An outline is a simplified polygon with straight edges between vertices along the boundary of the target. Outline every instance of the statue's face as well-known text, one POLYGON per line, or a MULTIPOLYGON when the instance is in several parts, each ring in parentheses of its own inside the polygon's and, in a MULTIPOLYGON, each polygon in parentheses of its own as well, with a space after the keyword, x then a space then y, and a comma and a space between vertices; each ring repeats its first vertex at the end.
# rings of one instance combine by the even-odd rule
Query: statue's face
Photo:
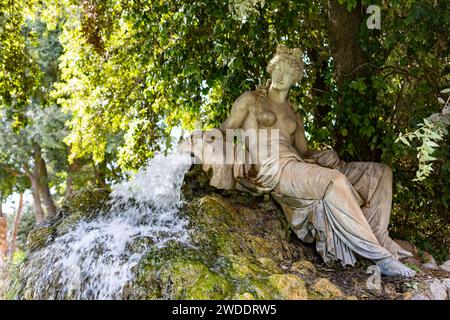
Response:
POLYGON ((294 84, 296 77, 294 70, 290 64, 285 61, 279 61, 274 67, 272 71, 272 84, 271 84, 274 89, 281 90, 289 90, 290 86, 294 84))

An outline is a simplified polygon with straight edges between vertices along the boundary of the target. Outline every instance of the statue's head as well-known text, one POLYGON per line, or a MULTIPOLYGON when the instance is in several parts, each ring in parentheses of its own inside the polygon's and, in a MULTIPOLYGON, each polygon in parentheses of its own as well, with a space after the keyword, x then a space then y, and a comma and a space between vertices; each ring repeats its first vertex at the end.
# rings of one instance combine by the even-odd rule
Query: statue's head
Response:
POLYGON ((304 65, 303 58, 303 52, 298 48, 289 49, 286 45, 279 44, 275 54, 268 64, 267 71, 271 74, 272 80, 272 86, 276 89, 289 89, 290 86, 297 82, 301 80, 303 76, 303 69, 304 65))

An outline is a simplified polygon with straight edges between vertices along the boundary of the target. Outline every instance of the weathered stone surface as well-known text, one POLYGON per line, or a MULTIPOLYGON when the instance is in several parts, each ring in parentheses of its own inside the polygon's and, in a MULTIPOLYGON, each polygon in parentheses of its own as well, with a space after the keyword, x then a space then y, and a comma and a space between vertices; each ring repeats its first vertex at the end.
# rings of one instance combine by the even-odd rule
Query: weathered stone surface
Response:
POLYGON ((342 291, 335 285, 328 280, 329 279, 322 278, 318 280, 312 285, 311 290, 319 294, 325 298, 336 298, 343 297, 342 291))
POLYGON ((251 293, 245 292, 247 293, 239 294, 235 295, 233 298, 233 300, 255 300, 255 298, 251 293))
POLYGON ((63 206, 66 210, 78 216, 79 219, 84 218, 86 219, 91 218, 97 215, 101 209, 105 209, 107 207, 109 198, 109 191, 106 189, 102 189, 98 188, 96 189, 86 189, 75 191, 71 197, 67 200, 65 202, 63 206))
MULTIPOLYGON (((189 246, 176 242, 170 242, 163 248, 155 247, 144 238, 130 244, 127 249, 133 252, 143 249, 142 242, 146 243, 148 249, 140 263, 135 267, 135 277, 124 289, 123 298, 128 299, 243 299, 247 300, 260 299, 346 299, 345 294, 350 293, 348 299, 367 299, 365 288, 367 275, 363 266, 361 284, 337 280, 330 275, 341 274, 343 270, 327 271, 328 275, 324 274, 324 267, 318 255, 306 253, 314 250, 301 244, 293 235, 289 235, 289 229, 281 210, 266 199, 262 205, 262 198, 244 197, 229 192, 222 195, 208 191, 203 194, 199 192, 191 196, 179 214, 188 217, 190 224, 192 242, 189 246), (333 278, 333 283, 326 277, 333 278)), ((84 204, 82 212, 77 212, 75 207, 67 209, 67 214, 61 215, 57 219, 43 223, 30 234, 30 250, 35 250, 52 242, 55 236, 65 233, 79 221, 93 218, 88 204, 84 204)), ((6 296, 13 299, 34 299, 32 288, 21 285, 21 270, 27 267, 27 260, 14 276, 17 280, 6 296)), ((372 298, 383 293, 374 291, 372 298)), ((92 200, 97 205, 97 197, 93 195, 92 200)), ((58 283, 49 283, 48 286, 58 286, 58 283)), ((395 294, 392 290, 384 294, 395 294)))
POLYGON ((156 249, 147 255, 147 261, 141 265, 134 288, 131 292, 130 298, 139 298, 133 292, 147 292, 146 298, 197 299, 306 299, 308 295, 304 282, 298 275, 288 274, 280 265, 282 261, 303 257, 300 247, 296 247, 289 243, 284 230, 287 228, 281 212, 275 207, 252 210, 233 199, 228 199, 215 194, 194 198, 184 210, 190 219, 193 231, 192 236, 194 249, 180 248, 178 244, 171 248, 156 249), (165 257, 178 257, 169 260, 165 257))
POLYGON ((441 280, 442 284, 446 287, 448 299, 450 300, 450 278, 446 278, 441 280))
POLYGON ((434 279, 428 283, 428 295, 431 300, 446 300, 447 298, 447 289, 445 285, 441 283, 438 279, 434 279))
POLYGON ((450 272, 450 260, 447 260, 447 261, 440 265, 439 268, 444 271, 449 272, 450 272))
POLYGON ((435 263, 425 263, 420 266, 424 269, 433 270, 439 270, 439 266, 435 263))
POLYGON ((447 283, 445 279, 441 281, 436 278, 429 280, 427 280, 421 283, 417 283, 417 287, 411 291, 408 292, 403 295, 406 300, 448 300, 448 292, 447 283))
POLYGON ((305 286, 304 282, 299 276, 292 274, 275 274, 268 277, 269 283, 280 292, 281 296, 287 299, 292 300, 308 300, 308 293, 305 286))
POLYGON ((27 241, 28 245, 28 250, 33 251, 38 249, 44 246, 52 240, 56 232, 56 228, 53 226, 48 226, 44 227, 36 228, 29 233, 27 241))
POLYGON ((422 261, 424 261, 424 264, 422 264, 422 268, 432 270, 438 270, 439 268, 434 258, 431 254, 426 251, 425 250, 422 254, 422 261))
POLYGON ((310 261, 304 260, 294 262, 291 266, 291 270, 303 274, 305 273, 316 274, 316 271, 317 272, 315 267, 310 261))
POLYGON ((415 294, 409 299, 406 300, 429 300, 431 299, 427 296, 422 294, 415 294))
MULTIPOLYGON (((295 261, 305 261, 302 265, 312 271, 314 267, 307 263, 301 246, 290 241, 287 224, 281 211, 270 202, 262 206, 258 198, 240 198, 233 196, 228 198, 212 193, 203 195, 199 194, 194 195, 181 210, 180 214, 189 217, 192 243, 188 245, 170 241, 164 248, 157 248, 150 242, 145 243, 150 249, 135 268, 136 278, 124 287, 123 298, 134 299, 308 299, 308 293, 305 282, 300 275, 292 273, 286 266, 295 261)), ((67 214, 61 215, 55 220, 47 221, 30 233, 30 250, 36 250, 52 242, 55 237, 68 231, 79 221, 94 218, 95 214, 89 208, 89 200, 94 202, 94 209, 98 204, 98 197, 93 194, 83 194, 84 203, 78 212, 74 206, 78 200, 72 200, 66 208, 67 214)), ((8 297, 33 299, 33 291, 20 285, 20 269, 16 285, 8 297)), ((127 250, 134 251, 142 250, 142 239, 129 245, 127 250)), ((48 286, 59 286, 56 282, 48 286)), ((21 267, 26 268, 26 263, 21 267)))

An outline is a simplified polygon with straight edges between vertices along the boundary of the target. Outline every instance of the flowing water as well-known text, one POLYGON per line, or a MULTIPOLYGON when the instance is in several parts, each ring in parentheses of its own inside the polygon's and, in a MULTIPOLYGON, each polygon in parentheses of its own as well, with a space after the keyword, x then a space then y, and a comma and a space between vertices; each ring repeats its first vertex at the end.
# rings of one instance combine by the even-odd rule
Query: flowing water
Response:
POLYGON ((30 254, 26 272, 27 288, 31 283, 31 296, 35 299, 120 299, 125 285, 134 277, 133 269, 138 263, 150 245, 161 247, 171 240, 189 243, 188 220, 179 216, 179 209, 181 202, 181 187, 183 179, 191 164, 191 156, 175 154, 167 157, 159 155, 153 159, 130 180, 113 186, 108 211, 99 213, 96 218, 86 221, 81 221, 65 234, 55 239, 51 244, 30 254), (144 247, 139 250, 129 250, 136 242, 144 247))

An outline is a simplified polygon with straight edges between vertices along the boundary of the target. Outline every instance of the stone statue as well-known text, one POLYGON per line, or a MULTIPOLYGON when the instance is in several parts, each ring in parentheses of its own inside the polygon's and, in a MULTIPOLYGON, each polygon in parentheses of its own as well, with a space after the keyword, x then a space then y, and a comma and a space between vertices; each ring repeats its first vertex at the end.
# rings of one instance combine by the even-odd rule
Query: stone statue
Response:
POLYGON ((392 192, 392 171, 385 164, 370 162, 343 162, 334 150, 314 151, 308 149, 302 117, 295 110, 287 98, 290 87, 303 77, 303 62, 301 50, 279 45, 274 56, 266 68, 272 77, 266 86, 242 94, 235 102, 229 116, 220 128, 191 136, 180 143, 178 151, 192 153, 203 165, 204 171, 212 168, 213 174, 210 184, 218 188, 246 190, 256 194, 269 193, 279 202, 291 227, 302 241, 310 243, 315 242, 317 250, 325 262, 340 261, 342 265, 354 265, 356 261, 355 254, 374 261, 383 275, 411 277, 415 275, 414 271, 397 260, 413 255, 400 247, 389 237, 387 229, 391 210, 392 192), (237 144, 235 134, 230 139, 227 133, 231 130, 258 131, 265 130, 263 135, 256 134, 256 143, 250 145, 245 138, 237 144), (244 149, 244 159, 252 158, 252 162, 236 161, 236 153, 232 157, 235 161, 224 161, 223 153, 244 149), (266 152, 256 152, 262 147, 276 151, 270 155, 266 152), (223 138, 226 131, 227 139, 223 138))

